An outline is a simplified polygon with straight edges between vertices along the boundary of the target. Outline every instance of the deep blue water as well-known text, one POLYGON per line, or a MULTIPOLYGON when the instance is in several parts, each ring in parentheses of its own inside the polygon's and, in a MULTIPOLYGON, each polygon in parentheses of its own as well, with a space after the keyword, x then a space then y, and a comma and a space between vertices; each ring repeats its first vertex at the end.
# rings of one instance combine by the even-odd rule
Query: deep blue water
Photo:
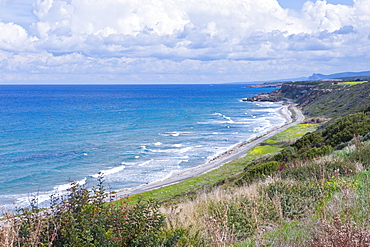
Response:
POLYGON ((31 194, 38 194, 41 202, 57 189, 60 193, 66 188, 70 180, 92 183, 99 172, 103 172, 110 187, 114 190, 134 187, 162 179, 178 171, 201 165, 214 156, 241 142, 245 141, 284 122, 277 114, 278 104, 241 102, 242 98, 273 90, 267 89, 246 88, 240 85, 59 85, 39 86, 3 85, 0 89, 0 205, 10 205, 16 198, 18 204, 22 205, 27 202, 31 194))

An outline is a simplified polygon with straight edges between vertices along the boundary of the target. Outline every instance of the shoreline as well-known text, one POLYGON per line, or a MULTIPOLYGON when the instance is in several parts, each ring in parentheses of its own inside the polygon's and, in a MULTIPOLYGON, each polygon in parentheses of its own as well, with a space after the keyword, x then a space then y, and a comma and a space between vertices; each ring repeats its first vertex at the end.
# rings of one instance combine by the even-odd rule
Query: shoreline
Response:
POLYGON ((160 180, 150 183, 144 184, 140 186, 126 189, 115 192, 114 200, 118 200, 127 196, 139 193, 153 190, 178 183, 184 180, 204 174, 216 169, 227 163, 228 163, 237 158, 243 157, 247 151, 276 134, 281 132, 292 126, 299 124, 305 119, 302 113, 294 104, 290 102, 286 104, 282 104, 282 107, 276 112, 286 121, 282 126, 274 127, 265 133, 261 133, 259 136, 255 137, 248 141, 237 144, 226 151, 205 162, 204 164, 182 171, 160 180), (294 112, 296 116, 293 120, 294 112))

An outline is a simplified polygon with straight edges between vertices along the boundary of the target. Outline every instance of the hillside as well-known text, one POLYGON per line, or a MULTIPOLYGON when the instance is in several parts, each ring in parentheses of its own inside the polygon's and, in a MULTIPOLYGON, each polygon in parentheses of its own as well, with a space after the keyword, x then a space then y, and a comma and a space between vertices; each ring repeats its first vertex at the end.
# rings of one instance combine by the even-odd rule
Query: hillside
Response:
POLYGON ((275 98, 281 100, 285 98, 293 99, 303 111, 306 116, 311 117, 334 117, 334 118, 347 115, 356 112, 365 110, 366 108, 370 106, 370 83, 367 79, 363 81, 352 81, 342 82, 322 81, 294 82, 284 83, 281 88, 276 90, 269 94, 270 98, 275 98))
POLYGON ((106 192, 101 177, 92 192, 77 183, 72 183, 71 193, 63 197, 54 197, 50 210, 45 211, 38 209, 37 202, 32 201, 32 209, 20 209, 16 217, 10 212, 5 213, 5 224, 1 225, 0 246, 273 246, 370 246, 370 106, 370 82, 354 80, 342 82, 293 82, 283 84, 281 88, 261 98, 270 97, 274 100, 288 98, 296 102, 309 117, 330 117, 332 121, 324 123, 296 125, 264 141, 241 157, 210 172, 167 187, 133 196, 114 203, 106 203, 106 198, 113 195, 106 192))
POLYGON ((325 79, 331 79, 342 78, 361 77, 369 77, 370 75, 370 71, 363 71, 361 72, 344 72, 332 74, 327 75, 316 73, 315 73, 311 76, 307 78, 308 80, 315 81, 325 79))

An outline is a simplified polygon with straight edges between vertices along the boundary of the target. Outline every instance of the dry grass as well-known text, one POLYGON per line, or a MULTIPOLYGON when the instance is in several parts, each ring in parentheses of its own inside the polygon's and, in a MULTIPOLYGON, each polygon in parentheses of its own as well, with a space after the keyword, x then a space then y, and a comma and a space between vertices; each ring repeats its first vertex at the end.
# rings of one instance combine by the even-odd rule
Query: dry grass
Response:
POLYGON ((60 222, 57 221, 50 218, 50 212, 46 211, 25 212, 19 216, 14 215, 14 210, 5 210, 5 208, 2 208, 2 219, 0 223, 0 246, 4 247, 23 246, 52 246, 52 242, 56 237, 57 232, 60 226, 60 222), (27 234, 22 234, 22 224, 29 224, 28 229, 29 230, 27 234), (44 244, 40 242, 41 237, 47 238, 48 244, 44 244), (48 216, 51 220, 47 221, 45 220, 48 216), (48 230, 48 234, 45 234, 44 230, 48 230))
MULTIPOLYGON (((185 201, 174 206, 167 207, 163 207, 159 210, 166 215, 167 228, 184 228, 190 230, 194 234, 201 234, 203 238, 210 242, 212 246, 231 246, 237 240, 235 227, 229 222, 233 221, 227 216, 231 214, 233 209, 229 206, 234 203, 239 203, 246 200, 250 201, 252 205, 257 205, 256 201, 260 196, 259 192, 261 187, 276 181, 276 179, 269 177, 263 182, 246 185, 240 187, 226 188, 217 187, 210 192, 204 191, 198 193, 195 199, 185 201)), ((257 216, 258 206, 250 207, 245 205, 244 210, 246 215, 251 213, 253 225, 262 229, 256 231, 264 232, 262 223, 257 216)))
POLYGON ((311 242, 311 247, 338 247, 336 246, 355 247, 370 246, 370 230, 362 226, 358 226, 355 221, 346 220, 342 220, 340 216, 335 215, 332 220, 321 220, 318 225, 320 232, 315 236, 311 242))
POLYGON ((0 224, 1 224, 0 241, 0 246, 8 247, 9 246, 14 246, 17 241, 17 238, 19 230, 18 225, 16 221, 16 219, 12 211, 5 210, 5 208, 2 209, 3 214, 3 218, 0 224))
POLYGON ((365 189, 365 194, 360 195, 354 185, 350 183, 342 183, 340 189, 332 198, 332 200, 328 203, 324 209, 323 215, 318 220, 317 225, 313 234, 313 238, 311 242, 311 246, 316 247, 326 246, 330 247, 339 246, 357 247, 366 246, 370 246, 370 227, 369 229, 370 219, 369 190, 368 183, 365 189))
MULTIPOLYGON (((279 183, 298 185, 303 182, 290 178, 281 179, 278 173, 261 181, 238 187, 217 187, 212 190, 199 193, 193 198, 172 206, 161 208, 161 212, 167 216, 167 228, 184 228, 189 230, 193 233, 200 233, 210 246, 233 246, 237 242, 241 242, 240 246, 361 246, 370 246, 370 187, 368 183, 362 186, 367 189, 357 192, 356 185, 350 178, 342 177, 341 168, 333 171, 329 174, 323 169, 318 177, 310 182, 318 184, 322 191, 320 206, 309 209, 302 217, 298 217, 295 221, 283 214, 282 197, 276 196, 269 199, 261 192, 270 185, 274 186, 279 183), (238 227, 230 216, 236 214, 233 205, 237 205, 244 210, 245 216, 250 218, 250 222, 253 226, 252 233, 246 238, 240 238, 238 227), (246 201, 250 201, 249 205, 242 205, 246 201), (274 218, 272 221, 268 214, 274 218)), ((336 155, 331 155, 308 161, 303 161, 296 165, 300 168, 314 164, 322 168, 329 164, 344 164, 343 170, 354 166, 354 175, 365 171, 362 164, 336 155)), ((357 149, 352 147, 351 152, 357 149)), ((312 176, 312 171, 307 172, 312 176)), ((308 201, 313 199, 307 198, 308 201)))

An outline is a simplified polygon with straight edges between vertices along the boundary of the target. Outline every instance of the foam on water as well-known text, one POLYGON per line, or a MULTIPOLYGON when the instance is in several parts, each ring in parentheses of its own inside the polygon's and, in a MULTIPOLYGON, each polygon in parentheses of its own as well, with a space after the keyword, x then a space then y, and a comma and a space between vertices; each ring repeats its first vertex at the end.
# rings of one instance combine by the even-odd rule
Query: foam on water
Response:
POLYGON ((109 169, 105 170, 101 170, 98 174, 91 175, 92 177, 97 178, 100 176, 109 176, 109 175, 117 173, 121 171, 127 167, 124 165, 121 166, 116 167, 109 169))
POLYGON ((187 148, 178 149, 180 150, 175 150, 175 152, 180 153, 185 153, 193 149, 193 147, 185 147, 187 148))
POLYGON ((212 115, 220 116, 225 119, 229 121, 225 121, 222 123, 235 123, 231 118, 231 117, 226 116, 220 113, 216 113, 212 115))
POLYGON ((153 163, 153 159, 146 161, 137 165, 140 167, 142 167, 147 165, 151 163, 152 161, 153 163))
MULTIPOLYGON (((58 185, 54 187, 54 191, 61 191, 59 192, 67 191, 70 187, 71 189, 71 183, 67 183, 67 184, 58 185)), ((86 184, 86 182, 87 178, 85 178, 81 180, 76 182, 77 184, 82 185, 86 184)))

